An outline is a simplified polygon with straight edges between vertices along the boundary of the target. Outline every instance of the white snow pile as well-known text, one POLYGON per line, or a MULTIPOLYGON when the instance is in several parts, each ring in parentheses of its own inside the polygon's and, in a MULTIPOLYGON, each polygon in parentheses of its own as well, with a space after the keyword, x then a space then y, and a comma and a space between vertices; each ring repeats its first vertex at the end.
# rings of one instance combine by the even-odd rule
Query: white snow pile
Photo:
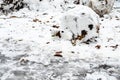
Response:
MULTIPOLYGON (((84 6, 80 5, 82 6, 77 6, 77 7, 68 11, 62 16, 61 23, 62 31, 64 31, 63 33, 66 31, 69 31, 67 32, 72 33, 67 35, 71 37, 68 37, 69 40, 74 40, 76 41, 77 39, 82 41, 83 42, 88 41, 88 42, 92 40, 96 40, 94 39, 98 37, 99 27, 99 18, 97 14, 91 9, 86 6, 84 6)), ((61 34, 62 37, 62 35, 64 36, 65 34, 61 34)), ((67 38, 67 36, 66 34, 65 38, 67 38)))
POLYGON ((67 7, 63 4, 61 2, 62 0, 42 0, 38 3, 34 2, 33 0, 26 0, 26 4, 28 1, 31 8, 23 8, 16 12, 9 13, 8 15, 0 15, 0 80, 120 80, 120 36, 119 38, 120 32, 120 11, 117 7, 117 10, 114 8, 112 12, 108 15, 106 14, 103 18, 99 18, 90 8, 74 4, 71 0, 64 0, 70 3, 66 3, 67 7), (81 40, 77 40, 77 42, 75 46, 72 45, 70 40, 74 38, 79 35, 81 36, 81 30, 86 30, 88 35, 84 36, 81 40), (97 42, 90 42, 90 44, 83 43, 83 41, 96 36, 99 38, 96 38, 97 42), (100 26, 99 33, 96 33, 96 27, 99 23, 100 26), (61 3, 65 8, 59 7, 61 3), (52 34, 57 32, 55 36, 52 34), (37 5, 41 4, 40 7, 37 5), (50 6, 54 4, 54 6, 50 6))

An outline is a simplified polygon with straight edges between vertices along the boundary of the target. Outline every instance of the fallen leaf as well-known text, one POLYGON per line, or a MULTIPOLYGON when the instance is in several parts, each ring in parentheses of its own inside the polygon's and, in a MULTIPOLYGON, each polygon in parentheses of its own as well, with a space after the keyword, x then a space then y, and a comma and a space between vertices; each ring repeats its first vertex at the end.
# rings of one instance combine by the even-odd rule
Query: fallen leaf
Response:
POLYGON ((59 52, 56 52, 54 56, 60 57, 64 57, 61 55, 62 51, 57 51, 59 52))
POLYGON ((33 19, 33 22, 42 22, 38 19, 33 19))
POLYGON ((101 47, 101 45, 96 45, 95 48, 100 49, 101 47))
POLYGON ((61 26, 54 25, 51 27, 55 28, 59 28, 61 26))

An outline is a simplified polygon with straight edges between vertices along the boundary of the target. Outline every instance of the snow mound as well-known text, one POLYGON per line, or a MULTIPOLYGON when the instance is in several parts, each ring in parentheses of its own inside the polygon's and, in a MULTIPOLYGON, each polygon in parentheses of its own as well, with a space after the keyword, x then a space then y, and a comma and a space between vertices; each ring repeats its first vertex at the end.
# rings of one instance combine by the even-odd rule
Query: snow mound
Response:
POLYGON ((76 43, 76 40, 80 40, 81 42, 90 41, 95 38, 98 37, 99 31, 98 33, 99 29, 98 31, 99 23, 99 19, 98 21, 99 17, 98 16, 93 10, 86 6, 78 5, 80 6, 76 6, 75 8, 70 10, 63 14, 63 15, 61 19, 61 27, 62 31, 59 33, 63 33, 61 35, 61 37, 65 35, 67 36, 68 34, 69 38, 68 36, 68 40, 74 40, 76 43), (69 34, 68 33, 69 31, 69 34), (71 38, 70 36, 71 35, 71 38))

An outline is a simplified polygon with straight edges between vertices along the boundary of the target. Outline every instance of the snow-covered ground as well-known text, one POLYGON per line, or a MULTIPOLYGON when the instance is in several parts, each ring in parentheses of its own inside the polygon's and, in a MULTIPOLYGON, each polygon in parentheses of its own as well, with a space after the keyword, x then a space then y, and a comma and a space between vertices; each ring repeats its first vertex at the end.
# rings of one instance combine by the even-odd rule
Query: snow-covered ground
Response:
MULTIPOLYGON (((32 4, 31 11, 26 8, 20 10, 20 11, 9 14, 7 16, 3 15, 0 16, 0 80, 120 80, 120 26, 120 14, 119 9, 114 9, 109 15, 105 15, 104 18, 99 18, 100 24, 100 29, 99 38, 97 38, 97 42, 88 44, 83 43, 79 43, 75 46, 73 46, 69 40, 59 39, 53 38, 50 32, 58 27, 59 27, 60 23, 59 19, 64 12, 57 4, 61 4, 60 0, 59 0, 55 2, 53 1, 56 5, 52 6, 50 5, 53 3, 49 4, 48 4, 47 0, 43 0, 45 1, 39 3, 43 6, 38 7, 39 11, 33 10, 37 4, 32 4), (57 10, 53 7, 57 6, 57 10)), ((70 7, 69 8, 65 6, 65 11, 70 9, 70 8, 74 6, 75 5, 69 5, 70 7)), ((118 3, 115 4, 118 6, 118 3)))

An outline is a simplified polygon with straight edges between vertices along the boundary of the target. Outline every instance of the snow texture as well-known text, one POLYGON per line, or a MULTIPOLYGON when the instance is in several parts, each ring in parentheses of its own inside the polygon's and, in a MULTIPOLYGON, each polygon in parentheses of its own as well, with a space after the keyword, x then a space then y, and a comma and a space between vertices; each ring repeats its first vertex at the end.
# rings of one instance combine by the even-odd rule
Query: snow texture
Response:
POLYGON ((113 7, 115 0, 89 0, 89 7, 90 7, 98 14, 102 17, 105 13, 106 14, 110 13, 113 7))
POLYGON ((80 6, 76 6, 76 8, 70 10, 63 15, 61 20, 61 24, 63 31, 67 31, 71 32, 72 35, 71 36, 72 38, 76 38, 78 36, 82 37, 83 36, 85 37, 81 38, 81 41, 84 42, 88 40, 93 39, 96 37, 98 37, 98 33, 99 29, 98 31, 99 23, 99 18, 98 16, 93 10, 86 6, 82 6, 82 5, 80 6))
MULTIPOLYGON (((76 6, 76 5, 72 3, 68 3, 66 7, 65 5, 65 10, 59 6, 62 0, 45 0, 38 2, 42 5, 38 5, 37 3, 34 4, 30 3, 34 0, 30 0, 28 3, 32 6, 30 10, 26 7, 16 12, 10 13, 7 15, 0 15, 0 80, 120 80, 120 36, 119 38, 120 32, 120 9, 118 8, 113 8, 113 11, 108 15, 107 13, 103 18, 99 18, 100 28, 99 32, 99 36, 96 43, 84 44, 86 43, 79 43, 75 46, 73 46, 69 40, 53 38, 51 32, 52 34, 52 30, 61 30, 61 23, 60 19, 62 15, 63 15, 76 6), (52 7, 52 1, 57 7, 56 9, 53 5, 52 7), (37 6, 39 10, 35 10, 35 6, 37 6)), ((118 2, 117 3, 116 1, 115 6, 119 7, 118 2)), ((73 35, 68 31, 66 31, 66 34, 69 34, 73 35)), ((96 17, 94 16, 93 15, 94 20, 96 21, 96 17)), ((1 0, 0 3, 2 3, 1 0)))

